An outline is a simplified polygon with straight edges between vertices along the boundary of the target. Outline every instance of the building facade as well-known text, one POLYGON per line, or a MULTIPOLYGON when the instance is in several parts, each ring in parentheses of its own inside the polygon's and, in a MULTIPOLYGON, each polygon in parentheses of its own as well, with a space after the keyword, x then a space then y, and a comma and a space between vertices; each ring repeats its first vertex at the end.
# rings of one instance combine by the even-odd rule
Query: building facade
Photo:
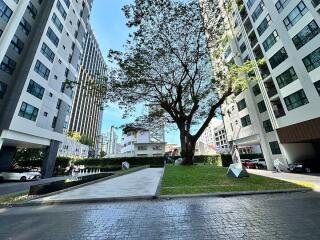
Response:
POLYGON ((43 177, 50 176, 53 170, 59 143, 63 141, 63 130, 66 116, 72 105, 72 98, 73 94, 71 89, 64 89, 64 83, 66 79, 76 80, 78 75, 81 57, 83 53, 83 41, 85 37, 87 25, 91 10, 92 0, 79 1, 75 0, 54 0, 50 1, 30 0, 19 1, 15 0, 0 0, 0 87, 0 164, 2 169, 10 167, 10 163, 17 148, 47 148, 47 159, 43 162, 43 177))
POLYGON ((58 151, 58 157, 66 157, 76 159, 83 159, 88 158, 89 154, 89 150, 90 150, 88 145, 81 144, 80 142, 67 137, 65 137, 64 141, 61 143, 60 143, 58 151))
POLYGON ((319 158, 320 146, 320 112, 319 108, 320 100, 319 94, 320 50, 319 46, 320 38, 320 1, 314 0, 274 0, 270 1, 262 0, 246 0, 242 1, 232 1, 231 12, 227 12, 235 36, 226 48, 225 55, 230 55, 234 62, 252 60, 256 62, 256 70, 252 74, 256 75, 257 82, 250 82, 248 90, 236 96, 234 100, 227 102, 225 106, 225 119, 228 135, 232 135, 230 140, 246 145, 259 143, 267 161, 268 169, 273 169, 272 160, 279 158, 284 165, 301 160, 319 158), (265 63, 257 65, 259 59, 265 59, 265 63), (235 128, 233 118, 238 122, 239 127, 235 128), (247 136, 238 136, 248 131, 247 136), (233 107, 235 113, 229 110, 233 107))
POLYGON ((103 100, 102 93, 96 86, 102 82, 100 81, 105 81, 106 71, 106 64, 93 31, 89 27, 85 40, 84 49, 84 53, 82 57, 80 68, 80 72, 77 85, 75 88, 75 96, 69 122, 67 129, 72 132, 78 132, 90 140, 91 144, 91 152, 98 152, 97 148, 98 146, 98 138, 101 134, 101 128, 103 109, 103 100))

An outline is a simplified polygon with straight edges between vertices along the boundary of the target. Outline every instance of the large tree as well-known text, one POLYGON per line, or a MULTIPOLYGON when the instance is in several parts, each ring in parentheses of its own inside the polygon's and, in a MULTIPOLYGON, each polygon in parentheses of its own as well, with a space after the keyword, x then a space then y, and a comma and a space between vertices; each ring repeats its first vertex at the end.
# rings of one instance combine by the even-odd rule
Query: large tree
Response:
MULTIPOLYGON (((109 55, 111 60, 119 67, 110 74, 109 82, 113 91, 108 96, 114 101, 118 101, 127 112, 134 111, 136 104, 143 103, 157 106, 147 118, 138 118, 156 121, 160 119, 175 124, 180 133, 181 151, 184 165, 193 164, 196 143, 213 118, 217 115, 222 104, 232 93, 243 89, 245 80, 244 73, 251 67, 250 63, 242 67, 235 65, 229 66, 229 71, 213 73, 213 69, 211 56, 215 50, 210 48, 215 45, 207 43, 219 39, 215 30, 206 25, 211 19, 204 20, 198 0, 135 0, 134 4, 124 6, 124 12, 127 19, 127 26, 132 29, 123 52, 111 50, 109 55)), ((221 37, 219 41, 223 41, 224 34, 220 33, 221 37)))

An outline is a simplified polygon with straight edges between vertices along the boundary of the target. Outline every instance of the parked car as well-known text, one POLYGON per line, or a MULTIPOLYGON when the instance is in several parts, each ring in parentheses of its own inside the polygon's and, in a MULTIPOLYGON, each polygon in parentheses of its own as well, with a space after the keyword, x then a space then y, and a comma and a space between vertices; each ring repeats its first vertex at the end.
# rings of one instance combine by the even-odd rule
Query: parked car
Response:
POLYGON ((307 173, 316 172, 320 172, 320 161, 316 159, 307 159, 309 160, 305 160, 294 162, 296 163, 289 164, 288 169, 291 172, 303 172, 307 173))
POLYGON ((32 180, 36 180, 41 178, 41 173, 36 171, 30 171, 27 169, 11 169, 13 170, 6 171, 1 173, 3 180, 8 180, 21 181, 23 182, 32 180))
POLYGON ((253 160, 247 159, 241 159, 241 162, 244 167, 249 168, 256 168, 256 164, 253 160))
POLYGON ((258 169, 267 169, 267 165, 265 159, 261 158, 257 159, 253 159, 254 163, 255 162, 257 170, 258 169))

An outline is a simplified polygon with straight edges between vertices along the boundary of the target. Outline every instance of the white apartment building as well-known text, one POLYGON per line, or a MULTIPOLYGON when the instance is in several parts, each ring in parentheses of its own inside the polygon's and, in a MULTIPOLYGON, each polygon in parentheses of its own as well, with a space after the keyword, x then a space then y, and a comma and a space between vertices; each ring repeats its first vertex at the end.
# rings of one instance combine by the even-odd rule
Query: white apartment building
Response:
POLYGON ((60 157, 66 157, 76 159, 83 159, 88 158, 89 154, 89 146, 81 143, 80 142, 67 137, 65 137, 64 141, 61 143, 60 143, 57 156, 60 157))
POLYGON ((76 80, 78 75, 81 56, 83 52, 83 43, 86 32, 86 28, 91 10, 92 0, 45 0, 0 0, 0 95, 0 169, 9 168, 16 148, 47 148, 47 158, 43 164, 43 177, 51 176, 55 162, 59 144, 64 139, 63 130, 67 114, 72 104, 73 89, 63 87, 66 79, 76 80))
POLYGON ((320 81, 320 33, 320 0, 242 0, 233 2, 232 11, 229 15, 236 36, 226 49, 226 56, 232 59, 237 63, 249 60, 265 59, 267 63, 257 66, 254 73, 258 81, 249 83, 249 89, 227 102, 224 109, 226 126, 229 138, 236 144, 248 145, 259 143, 268 165, 268 169, 273 169, 272 160, 278 158, 282 160, 284 165, 295 161, 313 158, 319 158, 320 148, 320 93, 319 89, 320 81), (238 121, 238 127, 233 126, 238 121))
POLYGON ((123 131, 121 154, 125 156, 132 157, 136 156, 139 157, 164 156, 165 152, 165 147, 166 143, 157 141, 158 142, 152 141, 152 135, 148 129, 127 127, 123 131))

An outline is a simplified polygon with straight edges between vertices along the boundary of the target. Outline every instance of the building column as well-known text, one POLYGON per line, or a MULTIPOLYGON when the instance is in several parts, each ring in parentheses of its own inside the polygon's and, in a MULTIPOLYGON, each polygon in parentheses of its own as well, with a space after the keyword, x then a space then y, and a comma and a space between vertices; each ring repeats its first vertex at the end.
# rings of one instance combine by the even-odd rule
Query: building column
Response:
POLYGON ((2 146, 3 145, 3 141, 4 140, 0 139, 0 171, 6 171, 10 169, 16 152, 16 147, 12 147, 2 146))
POLYGON ((43 160, 42 169, 42 178, 49 178, 53 176, 56 160, 57 155, 60 142, 58 141, 52 140, 50 145, 46 150, 45 159, 43 160))

